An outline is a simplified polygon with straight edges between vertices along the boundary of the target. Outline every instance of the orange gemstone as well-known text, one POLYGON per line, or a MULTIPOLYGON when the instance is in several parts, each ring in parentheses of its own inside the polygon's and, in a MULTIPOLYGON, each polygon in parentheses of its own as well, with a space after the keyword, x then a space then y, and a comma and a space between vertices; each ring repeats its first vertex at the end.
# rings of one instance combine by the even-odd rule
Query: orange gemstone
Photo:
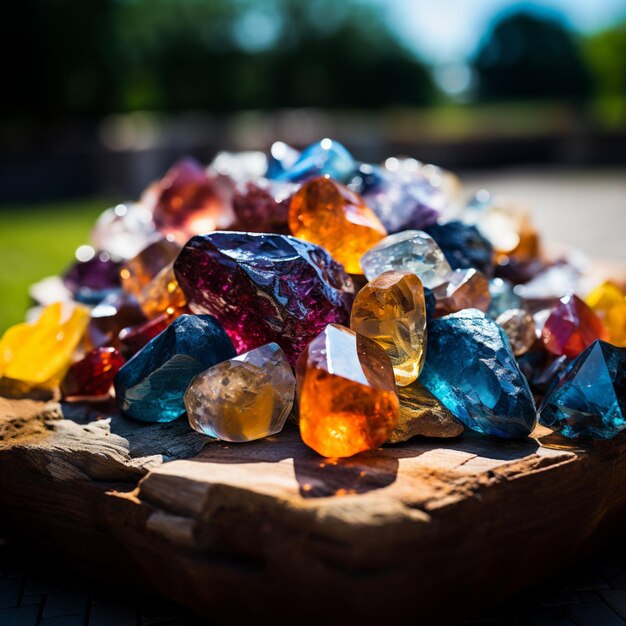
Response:
POLYGON ((340 325, 330 324, 313 340, 299 358, 296 367, 300 430, 303 441, 321 455, 329 457, 348 457, 363 451, 374 449, 383 443, 397 424, 399 412, 399 402, 396 390, 392 365, 389 358, 377 343, 340 325))
POLYGON ((488 310, 491 299, 488 281, 482 273, 472 268, 467 269, 455 269, 446 282, 432 290, 436 301, 435 316, 437 317, 453 313, 468 308, 475 308, 484 312, 488 310))
POLYGON ((148 283, 137 297, 139 303, 144 314, 150 319, 154 318, 162 314, 166 314, 171 317, 174 318, 181 314, 187 303, 185 296, 174 274, 173 264, 171 263, 164 268, 148 283))
POLYGON ((322 246, 338 261, 343 264, 348 273, 363 274, 359 261, 363 254, 387 235, 385 228, 374 213, 359 196, 343 185, 327 177, 318 177, 304 184, 291 200, 289 214, 289 228, 294 236, 322 246))

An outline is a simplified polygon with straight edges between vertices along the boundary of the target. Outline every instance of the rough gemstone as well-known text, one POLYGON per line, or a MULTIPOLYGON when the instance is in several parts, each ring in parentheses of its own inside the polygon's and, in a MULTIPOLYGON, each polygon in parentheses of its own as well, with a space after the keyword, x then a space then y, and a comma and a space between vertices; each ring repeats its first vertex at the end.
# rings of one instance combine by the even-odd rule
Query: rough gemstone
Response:
POLYGON ((281 431, 293 407, 295 391, 295 379, 291 368, 281 348, 274 342, 222 362, 197 375, 189 386, 184 399, 190 424, 195 430, 208 436, 231 442, 242 442, 255 440, 275 434, 281 431))
POLYGON ((159 231, 172 237, 182 245, 191 236, 227 227, 233 222, 233 218, 230 194, 230 185, 225 184, 216 177, 207 174, 202 166, 193 159, 187 158, 178 162, 168 171, 155 192, 156 198, 153 214, 154 221, 159 231))
POLYGON ((491 298, 489 290, 489 284, 485 276, 476 269, 455 269, 449 276, 447 281, 432 290, 435 297, 435 316, 437 317, 452 313, 468 308, 475 308, 484 312, 488 310, 491 298))
POLYGON ((527 300, 543 300, 558 299, 565 295, 573 293, 577 291, 580 279, 580 271, 573 266, 566 263, 561 263, 550 266, 542 271, 525 284, 516 286, 515 290, 517 294, 527 300))
POLYGON ((83 306, 66 303, 55 303, 44 308, 37 320, 31 323, 23 323, 12 326, 4 334, 0 340, 0 376, 35 385, 50 385, 57 384, 65 373, 71 362, 72 355, 82 338, 89 320, 89 310, 83 306))
POLYGON ((323 139, 322 141, 312 144, 303 150, 298 156, 296 160, 281 171, 272 170, 268 173, 268 177, 273 177, 279 180, 294 182, 304 181, 313 178, 326 175, 338 181, 347 181, 356 168, 356 164, 352 156, 341 143, 328 139, 323 139))
POLYGON ((113 261, 107 252, 97 252, 88 246, 82 246, 81 252, 87 250, 90 257, 77 260, 63 275, 63 283, 73 294, 75 299, 86 304, 96 304, 112 291, 120 287, 120 263, 113 261))
POLYGON ((267 170, 268 164, 267 156, 262 151, 247 151, 235 152, 221 151, 215 157, 206 170, 210 173, 227 176, 237 183, 245 183, 249 181, 258 179, 264 176, 267 170))
POLYGON ((588 305, 575 295, 562 297, 560 301, 551 311, 542 329, 541 338, 547 350, 557 355, 564 355, 570 358, 574 358, 596 339, 608 340, 608 333, 603 323, 588 305))
POLYGON ((79 398, 87 397, 92 398, 108 396, 115 376, 126 360, 115 348, 106 347, 96 349, 89 352, 79 361, 71 365, 61 384, 61 391, 64 397, 79 398))
POLYGON ((482 433, 505 438, 526 437, 533 429, 536 422, 536 411, 532 394, 527 382, 517 364, 503 330, 492 320, 476 309, 468 309, 434 320, 429 325, 428 356, 419 381, 432 393, 467 427, 482 433))
POLYGON ((353 284, 340 265, 324 250, 316 245, 283 235, 224 232, 217 232, 192 238, 183 249, 174 265, 176 277, 187 298, 190 309, 196 313, 209 313, 215 316, 223 325, 239 352, 251 350, 267 343, 276 342, 282 347, 292 365, 309 342, 329 323, 348 323, 354 292, 353 284))
POLYGON ((139 420, 151 422, 168 422, 178 418, 185 412, 183 399, 186 390, 193 378, 202 371, 236 355, 232 343, 218 322, 211 316, 182 315, 172 322, 163 332, 153 339, 139 352, 122 366, 114 381, 117 400, 122 411, 129 416, 139 420))
POLYGON ((91 311, 86 337, 87 346, 91 349, 104 346, 119 347, 119 341, 118 336, 121 330, 126 327, 144 323, 146 318, 134 296, 121 292, 109 295, 91 311))
POLYGON ((366 277, 370 280, 387 271, 394 270, 402 270, 412 272, 420 278, 424 286, 431 289, 441 284, 447 280, 452 270, 442 251, 430 235, 418 230, 409 230, 386 237, 364 254, 361 260, 361 266, 366 277))
POLYGON ((494 319, 507 310, 521 307, 521 299, 514 291, 512 283, 508 280, 497 277, 489 280, 489 290, 491 299, 488 311, 488 315, 494 319))
POLYGON ((610 342, 617 346, 626 347, 626 294, 614 283, 608 281, 599 285, 588 294, 586 302, 596 313, 603 320, 608 332, 610 342))
POLYGON ((353 304, 350 325, 354 331, 375 341, 381 346, 392 362, 396 383, 401 386, 408 385, 417 379, 422 368, 426 352, 427 335, 426 330, 426 312, 423 286, 417 276, 408 272, 392 271, 378 276, 357 293, 353 304))
POLYGON ((423 229, 435 240, 443 252, 452 269, 458 269, 475 268, 488 277, 493 276, 494 271, 493 248, 489 241, 480 234, 476 228, 456 220, 441 224, 434 224, 423 229))
POLYGON ((360 197, 340 183, 325 177, 318 177, 304 184, 291 200, 289 212, 289 226, 292 234, 297 237, 324 247, 338 261, 342 263, 347 272, 354 274, 361 273, 360 260, 363 254, 388 234, 376 216, 360 197))
POLYGON ((462 423, 456 419, 448 409, 418 381, 408 386, 399 388, 398 393, 400 408, 398 423, 388 437, 388 443, 397 443, 406 441, 416 436, 436 438, 449 438, 456 437, 462 434, 464 430, 462 423))
POLYGON ((273 143, 270 149, 270 154, 268 160, 267 170, 265 176, 269 179, 275 179, 281 176, 293 166, 300 156, 300 152, 294 148, 283 142, 279 141, 273 143))
POLYGON ((397 423, 399 411, 399 405, 391 362, 380 346, 372 340, 336 324, 330 324, 311 342, 298 360, 296 369, 300 430, 303 442, 324 457, 348 457, 360 452, 377 448, 385 441, 397 423))
POLYGON ((186 298, 175 277, 173 267, 171 263, 165 267, 145 286, 137 297, 137 299, 145 315, 150 319, 163 314, 173 317, 182 312, 186 307, 186 298))
POLYGON ((569 438, 587 438, 610 439, 626 428, 626 349, 617 347, 597 339, 580 354, 546 396, 540 408, 540 422, 569 438))
POLYGON ((533 345, 537 339, 535 323, 532 315, 526 311, 521 309, 511 309, 501 314, 495 321, 505 332, 511 344, 512 349, 515 356, 519 356, 527 352, 533 345))
POLYGON ((136 353, 148 343, 152 339, 162 332, 175 318, 165 313, 152 319, 137 325, 127 327, 121 330, 118 335, 118 341, 120 350, 125 357, 128 358, 136 353))

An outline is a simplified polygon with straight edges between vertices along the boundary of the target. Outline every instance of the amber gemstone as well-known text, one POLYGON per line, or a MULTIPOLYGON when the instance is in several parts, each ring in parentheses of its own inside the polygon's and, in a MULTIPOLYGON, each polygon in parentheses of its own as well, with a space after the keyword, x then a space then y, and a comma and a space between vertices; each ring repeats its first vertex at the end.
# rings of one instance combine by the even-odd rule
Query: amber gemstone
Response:
POLYGON ((88 397, 93 398, 108 396, 115 376, 125 361, 121 354, 114 348, 106 347, 92 350, 70 367, 61 385, 61 391, 65 397, 78 398, 88 397))
POLYGON ((435 297, 436 306, 434 315, 437 317, 460 311, 467 308, 474 308, 484 312, 488 310, 491 300, 488 280, 482 273, 472 268, 467 269, 458 269, 453 271, 446 282, 436 287, 432 290, 435 297))
POLYGON ((609 334, 609 342, 620 347, 626 347, 626 294, 614 283, 607 281, 597 286, 586 298, 586 302, 604 322, 609 334))
POLYGON ((392 363, 397 384, 401 386, 407 385, 417 379, 422 368, 426 349, 426 312, 423 286, 419 278, 410 272, 391 271, 382 274, 367 284, 356 296, 353 305, 350 325, 353 330, 377 342, 385 351, 392 363))
POLYGON ((348 457, 363 451, 374 449, 382 444, 396 425, 399 413, 399 401, 396 391, 393 370, 390 359, 377 343, 340 325, 330 324, 313 340, 299 358, 296 367, 300 430, 303 441, 321 455, 329 457, 348 457))
POLYGON ((165 314, 173 318, 186 307, 186 298, 174 274, 173 265, 171 263, 161 270, 143 289, 137 297, 139 303, 145 315, 150 319, 154 318, 162 314, 165 314))
POLYGON ((574 358, 596 339, 608 340, 608 332, 604 324, 591 308, 575 295, 563 297, 557 305, 551 310, 550 314, 543 327, 541 338, 547 350, 556 355, 564 355, 570 358, 574 358))
POLYGON ((537 340, 536 327, 533 316, 527 311, 520 309, 509 309, 501 314, 496 318, 496 322, 504 331, 508 338, 515 356, 520 356, 528 351, 537 340))
POLYGON ((387 233, 381 222, 360 197, 343 185, 327 177, 319 177, 305 183, 292 198, 289 211, 289 227, 294 236, 322 246, 338 261, 343 264, 348 273, 361 274, 360 260, 363 254, 382 239, 387 233))

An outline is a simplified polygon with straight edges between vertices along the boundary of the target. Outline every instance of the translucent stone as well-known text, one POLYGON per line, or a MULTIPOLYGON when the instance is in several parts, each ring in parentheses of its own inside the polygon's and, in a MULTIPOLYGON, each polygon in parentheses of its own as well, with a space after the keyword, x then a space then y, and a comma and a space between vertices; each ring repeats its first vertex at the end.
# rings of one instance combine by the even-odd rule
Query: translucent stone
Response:
POLYGON ((120 348, 118 335, 122 329, 130 326, 144 323, 146 318, 135 297, 121 291, 108 296, 92 309, 86 335, 86 346, 91 349, 106 346, 120 348))
POLYGON ((545 397, 540 408, 540 422, 569 438, 586 438, 611 439, 626 428, 626 350, 598 340, 587 347, 569 367, 545 397))
POLYGON ((57 276, 50 276, 32 284, 29 288, 28 293, 31 299, 39 306, 45 306, 59 302, 70 302, 73 298, 72 292, 65 286, 61 277, 57 276))
POLYGON ((450 274, 447 281, 433 289, 433 294, 435 298, 435 316, 445 315, 469 308, 474 308, 484 312, 488 310, 491 298, 489 290, 489 284, 485 276, 480 272, 474 269, 457 269, 450 274))
POLYGON ((626 347, 626 294, 614 283, 608 281, 599 285, 590 292, 585 301, 603 321, 608 331, 610 343, 622 347, 626 347))
POLYGON ((319 177, 305 183, 292 198, 289 211, 289 226, 292 234, 297 237, 324 247, 336 260, 342 264, 347 272, 353 274, 361 273, 360 260, 363 254, 388 234, 376 216, 360 197, 341 184, 329 178, 319 177))
POLYGON ((172 262, 165 267, 145 286, 137 297, 137 299, 146 317, 150 319, 157 317, 162 314, 166 314, 172 318, 181 313, 186 307, 186 298, 175 276, 172 262))
POLYGON ((556 264, 546 269, 537 275, 525 284, 515 286, 515 293, 527 300, 539 300, 558 299, 568 294, 575 293, 578 289, 580 278, 580 271, 576 268, 568 264, 556 264))
POLYGON ((530 313, 521 309, 511 309, 501 314, 495 321, 505 332, 511 344, 512 349, 515 356, 519 356, 527 352, 535 342, 537 338, 535 325, 533 317, 530 313))
POLYGON ((120 287, 120 263, 113 260, 108 252, 98 252, 87 246, 81 246, 77 252, 78 257, 80 252, 85 249, 89 250, 88 258, 78 258, 66 271, 63 276, 63 283, 72 293, 75 299, 83 304, 95 305, 112 292, 120 287))
POLYGON ((520 296, 515 293, 512 284, 507 280, 500 278, 494 278, 489 281, 489 289, 491 300, 488 311, 488 315, 494 319, 507 310, 516 308, 520 308, 521 302, 520 296))
POLYGON ((105 347, 90 351, 80 360, 72 364, 61 384, 61 391, 64 397, 73 399, 80 398, 92 398, 107 397, 112 386, 115 376, 126 360, 121 355, 115 348, 105 347))
POLYGON ((311 342, 298 360, 296 370, 300 430, 303 442, 324 457, 347 457, 368 450, 375 449, 385 441, 397 423, 399 411, 399 403, 396 391, 393 370, 389 358, 377 343, 342 326, 330 324, 311 342))
POLYGON ((300 156, 300 152, 294 148, 283 142, 278 141, 273 143, 270 149, 267 171, 264 175, 269 179, 275 179, 283 175, 287 171, 291 169, 300 156))
POLYGON ((267 170, 268 162, 267 156, 262 151, 248 151, 236 152, 220 151, 207 168, 209 173, 227 176, 239 184, 258 179, 264 176, 267 170))
POLYGON ((391 360, 397 385, 405 386, 417 379, 422 368, 426 352, 426 313, 423 287, 418 277, 408 272, 392 271, 378 276, 359 291, 353 303, 350 326, 354 331, 375 341, 382 347, 391 360))
POLYGON ((290 366, 281 348, 276 343, 270 343, 218 364, 196 376, 187 390, 184 400, 190 424, 195 430, 208 436, 231 442, 242 442, 255 440, 275 434, 281 431, 294 403, 295 379, 290 366))
POLYGON ((371 280, 385 272, 393 270, 401 270, 408 271, 417 275, 425 287, 434 288, 447 280, 452 270, 441 249, 429 235, 421 231, 409 230, 386 237, 363 255, 361 259, 361 266, 367 279, 371 280))
POLYGON ((73 354, 82 339, 89 320, 89 310, 83 306, 66 303, 56 303, 45 307, 35 322, 18 324, 9 328, 0 339, 0 376, 35 385, 51 385, 58 384, 70 365, 73 354))

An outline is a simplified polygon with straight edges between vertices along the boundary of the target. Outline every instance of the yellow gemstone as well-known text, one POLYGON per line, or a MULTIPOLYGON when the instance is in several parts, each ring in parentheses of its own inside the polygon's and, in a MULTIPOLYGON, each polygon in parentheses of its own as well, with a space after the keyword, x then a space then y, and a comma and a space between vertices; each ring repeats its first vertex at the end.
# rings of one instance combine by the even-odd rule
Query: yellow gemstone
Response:
POLYGON ((615 284, 609 281, 607 281, 597 286, 586 298, 586 302, 604 322, 609 334, 609 339, 612 344, 622 347, 626 347, 626 294, 615 284))
POLYGON ((179 315, 186 305, 186 298, 175 276, 172 262, 164 268, 147 284, 137 296, 138 301, 144 314, 150 319, 154 318, 165 313, 171 316, 177 316, 177 311, 179 315))
POLYGON ((153 242, 134 257, 125 262, 120 271, 120 275, 123 289, 130 294, 138 296, 141 292, 154 278, 160 271, 174 261, 180 250, 180 246, 165 237, 153 242))
POLYGON ((426 347, 426 316, 424 290, 420 279, 413 273, 401 271, 388 271, 369 282, 356 296, 352 309, 350 326, 354 331, 375 341, 382 347, 391 360, 396 382, 400 386, 406 386, 416 380, 423 366, 426 347))
POLYGON ((327 177, 319 177, 304 184, 291 200, 289 214, 289 228, 294 236, 319 245, 326 249, 336 260, 343 264, 348 273, 363 274, 359 261, 364 253, 386 236, 387 232, 378 218, 359 196, 343 185, 327 177))
POLYGON ((46 307, 35 322, 18 324, 8 329, 0 341, 0 376, 36 385, 52 385, 58 383, 71 363, 72 356, 83 336, 89 320, 89 310, 82 306, 63 303, 55 303, 46 307))

